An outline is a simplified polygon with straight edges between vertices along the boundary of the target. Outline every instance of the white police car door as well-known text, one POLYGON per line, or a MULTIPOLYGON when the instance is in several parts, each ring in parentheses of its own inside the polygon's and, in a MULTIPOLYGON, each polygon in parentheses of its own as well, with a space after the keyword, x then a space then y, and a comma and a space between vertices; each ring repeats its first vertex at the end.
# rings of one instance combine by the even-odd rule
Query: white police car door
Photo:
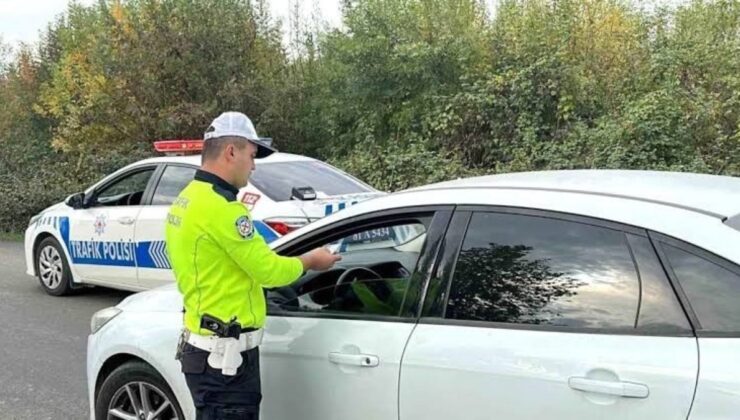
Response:
POLYGON ((698 348, 692 329, 644 231, 597 220, 570 217, 554 213, 500 209, 488 211, 456 213, 448 231, 440 278, 435 278, 427 288, 424 311, 404 353, 400 386, 400 419, 568 419, 687 419, 693 399, 698 371, 698 348))
POLYGON ((189 165, 177 164, 169 164, 159 169, 155 175, 154 187, 150 205, 143 207, 137 219, 135 230, 135 240, 137 244, 137 267, 139 286, 146 289, 152 288, 175 281, 167 254, 165 244, 165 223, 170 206, 183 189, 192 181, 197 168, 189 165))
POLYGON ((95 190, 91 196, 90 207, 73 211, 70 219, 69 240, 68 247, 76 272, 85 282, 130 288, 137 288, 136 261, 136 245, 134 241, 134 227, 149 183, 155 170, 155 166, 142 166, 114 176, 95 190))
POLYGON ((436 252, 450 212, 430 210, 391 216, 380 221, 374 218, 361 226, 340 234, 330 235, 343 229, 335 225, 309 236, 303 244, 286 251, 287 255, 296 255, 311 247, 331 242, 339 248, 343 259, 334 269, 324 272, 309 272, 293 285, 268 292, 269 313, 261 353, 263 376, 264 394, 273 396, 263 402, 264 418, 319 420, 385 420, 398 418, 398 386, 401 356, 416 321, 416 308, 422 280, 436 252))

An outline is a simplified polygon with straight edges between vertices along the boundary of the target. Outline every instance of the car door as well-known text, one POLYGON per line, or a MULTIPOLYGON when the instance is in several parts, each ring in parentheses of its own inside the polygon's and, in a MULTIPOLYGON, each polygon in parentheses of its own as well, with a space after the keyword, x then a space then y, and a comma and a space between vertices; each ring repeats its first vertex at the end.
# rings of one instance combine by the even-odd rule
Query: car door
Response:
POLYGON ((134 241, 135 222, 142 207, 142 203, 156 167, 155 165, 137 167, 115 176, 90 192, 86 200, 86 208, 74 210, 70 218, 69 245, 70 254, 77 273, 86 282, 136 288, 138 284, 136 269, 136 247, 134 241))
POLYGON ((333 269, 323 272, 309 272, 293 285, 268 292, 269 308, 264 340, 261 351, 264 396, 264 418, 318 420, 385 420, 398 418, 398 385, 401 356, 416 321, 416 307, 423 280, 438 248, 450 214, 450 210, 426 209, 365 218, 330 226, 281 251, 288 255, 297 255, 315 246, 330 244, 338 249, 344 259, 333 269))
POLYGON ((180 193, 193 179, 197 168, 193 166, 180 164, 168 164, 162 166, 155 177, 153 192, 149 203, 141 209, 135 225, 135 238, 137 249, 137 270, 139 287, 149 289, 174 281, 174 277, 167 255, 165 245, 165 221, 171 205, 180 193))
POLYGON ((694 321, 698 338, 701 370, 698 379, 696 393, 690 419, 696 420, 736 418, 740 412, 740 362, 737 357, 740 352, 740 269, 738 264, 719 257, 704 250, 673 238, 655 234, 654 238, 658 246, 659 252, 694 321))
POLYGON ((454 215, 445 244, 446 248, 438 270, 428 288, 423 315, 410 340, 403 359, 400 386, 400 419, 555 419, 687 419, 692 401, 698 371, 696 338, 644 231, 591 219, 538 211, 483 207, 462 209, 454 215))

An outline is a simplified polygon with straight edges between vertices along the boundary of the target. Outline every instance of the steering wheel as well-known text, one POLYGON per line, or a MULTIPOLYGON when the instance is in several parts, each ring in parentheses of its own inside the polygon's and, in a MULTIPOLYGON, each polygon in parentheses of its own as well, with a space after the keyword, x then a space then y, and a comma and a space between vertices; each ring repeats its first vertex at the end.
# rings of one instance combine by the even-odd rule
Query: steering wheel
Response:
POLYGON ((127 196, 125 205, 131 206, 132 205, 138 205, 140 202, 142 195, 143 197, 143 192, 139 191, 132 193, 127 196))
POLYGON ((340 275, 335 285, 334 290, 334 297, 336 298, 340 297, 338 291, 341 286, 346 283, 352 283, 359 279, 356 275, 359 272, 364 272, 369 274, 378 280, 382 280, 384 278, 382 276, 373 270, 365 267, 355 267, 347 270, 340 275), (348 281, 349 278, 352 281, 348 281), (355 274, 355 276, 350 275, 355 274))

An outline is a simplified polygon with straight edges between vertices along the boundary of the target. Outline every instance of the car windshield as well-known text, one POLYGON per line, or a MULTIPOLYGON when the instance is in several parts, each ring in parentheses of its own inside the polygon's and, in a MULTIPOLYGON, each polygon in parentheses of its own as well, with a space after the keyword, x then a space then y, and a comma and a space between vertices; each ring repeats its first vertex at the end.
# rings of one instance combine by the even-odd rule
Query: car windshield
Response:
POLYGON ((293 188, 298 187, 311 187, 318 193, 323 193, 329 196, 370 192, 369 188, 327 164, 319 161, 295 161, 293 162, 282 162, 259 164, 250 178, 250 183, 271 199, 275 201, 285 201, 290 200, 293 188))

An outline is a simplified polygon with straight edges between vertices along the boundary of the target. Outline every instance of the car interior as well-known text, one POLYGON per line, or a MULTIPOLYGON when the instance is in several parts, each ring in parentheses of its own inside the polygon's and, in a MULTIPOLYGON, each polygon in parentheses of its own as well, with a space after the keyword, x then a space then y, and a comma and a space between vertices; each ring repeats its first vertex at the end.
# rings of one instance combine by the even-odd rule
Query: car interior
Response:
POLYGON ((99 206, 129 206, 140 205, 149 180, 154 170, 148 170, 140 171, 117 180, 94 193, 94 205, 99 206))
POLYGON ((130 192, 107 196, 100 196, 96 197, 96 204, 102 206, 127 206, 140 205, 144 192, 143 190, 139 191, 130 192))
POLYGON ((378 315, 394 315, 399 311, 409 279, 414 271, 426 237, 426 228, 421 222, 359 232, 327 244, 338 248, 342 260, 332 269, 325 271, 310 271, 297 281, 289 286, 268 291, 268 301, 272 307, 284 311, 310 311, 353 313, 370 313, 378 315))

